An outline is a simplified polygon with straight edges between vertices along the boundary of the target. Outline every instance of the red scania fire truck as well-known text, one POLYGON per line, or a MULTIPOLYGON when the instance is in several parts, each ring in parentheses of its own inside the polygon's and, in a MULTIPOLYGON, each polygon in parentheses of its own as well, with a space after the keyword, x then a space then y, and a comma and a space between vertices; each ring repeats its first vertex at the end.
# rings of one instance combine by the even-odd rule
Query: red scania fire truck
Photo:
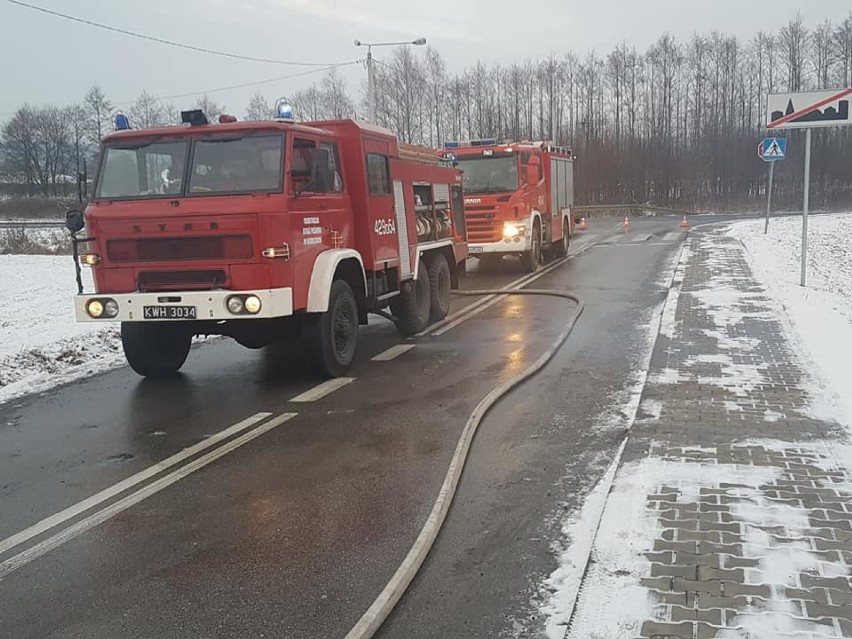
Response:
POLYGON ((454 160, 463 171, 467 233, 470 253, 484 263, 500 260, 505 255, 519 255, 524 270, 536 271, 546 253, 557 258, 566 254, 574 226, 573 154, 569 148, 554 146, 547 142, 498 143, 497 138, 462 142, 447 142, 441 155, 454 160))
POLYGON ((436 158, 433 151, 400 145, 390 131, 351 120, 296 123, 284 104, 275 120, 243 123, 228 115, 212 125, 201 111, 182 112, 183 126, 131 130, 124 114, 118 114, 117 131, 103 139, 92 195, 85 211, 70 211, 66 221, 75 238, 75 255, 94 270, 95 293, 83 293, 78 269, 77 320, 88 322, 120 322, 124 351, 131 367, 142 376, 157 377, 173 374, 184 364, 193 335, 225 335, 252 349, 292 338, 308 346, 319 373, 330 376, 342 375, 354 360, 360 325, 366 324, 368 314, 390 307, 400 332, 410 336, 448 314, 451 288, 456 287, 467 255, 461 172, 436 158))

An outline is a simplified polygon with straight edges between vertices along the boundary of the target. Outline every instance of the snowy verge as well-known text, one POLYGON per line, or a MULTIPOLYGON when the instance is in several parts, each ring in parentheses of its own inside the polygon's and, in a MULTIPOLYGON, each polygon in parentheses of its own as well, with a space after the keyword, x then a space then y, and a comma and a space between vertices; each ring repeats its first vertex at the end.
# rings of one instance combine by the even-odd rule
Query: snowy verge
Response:
MULTIPOLYGON (((66 256, 20 255, 1 255, 0 260, 0 330, 3 336, 0 342, 0 403, 25 395, 45 391, 52 387, 120 366, 124 363, 117 325, 81 324, 76 322, 73 309, 73 296, 76 289, 73 260, 66 256)), ((88 290, 92 290, 91 270, 83 269, 84 284, 88 290)))
POLYGON ((852 351, 852 213, 813 216, 809 220, 808 265, 807 287, 800 287, 801 234, 801 217, 771 219, 768 235, 763 233, 764 221, 746 221, 733 224, 730 233, 744 244, 753 273, 766 287, 767 291, 786 311, 785 323, 790 344, 810 373, 806 390, 810 396, 812 416, 819 419, 835 421, 852 428, 852 369, 849 365, 849 355, 852 351))
MULTIPOLYGON (((581 508, 562 520, 560 537, 552 545, 558 566, 543 582, 533 601, 544 621, 544 633, 547 639, 563 639, 581 594, 580 590, 589 561, 595 561, 592 551, 608 500, 627 440, 624 439, 603 475, 584 499, 581 508)), ((685 268, 691 254, 686 242, 679 251, 674 251, 667 259, 653 285, 667 293, 666 299, 658 305, 648 310, 637 327, 645 338, 629 355, 633 370, 627 377, 623 388, 610 397, 610 407, 598 415, 597 421, 601 429, 606 430, 625 426, 632 427, 640 410, 645 414, 654 408, 648 405, 639 406, 648 377, 652 355, 659 335, 671 336, 674 324, 674 313, 685 268)), ((626 595, 632 604, 631 613, 651 608, 648 598, 639 586, 638 578, 633 579, 626 595)), ((634 627, 632 621, 625 617, 628 627, 634 627)), ((531 627, 528 623, 525 630, 531 633, 531 627)))
POLYGON ((577 608, 567 636, 572 639, 632 639, 640 634, 642 622, 659 617, 659 603, 655 595, 641 581, 650 575, 650 562, 645 555, 654 551, 654 542, 661 538, 663 528, 656 511, 649 509, 647 498, 663 487, 678 488, 678 503, 696 503, 702 488, 718 488, 721 482, 732 482, 755 489, 775 479, 778 470, 768 467, 728 465, 722 473, 717 463, 686 463, 653 457, 625 464, 619 469, 613 488, 608 497, 598 533, 594 541, 594 551, 583 584, 577 608))

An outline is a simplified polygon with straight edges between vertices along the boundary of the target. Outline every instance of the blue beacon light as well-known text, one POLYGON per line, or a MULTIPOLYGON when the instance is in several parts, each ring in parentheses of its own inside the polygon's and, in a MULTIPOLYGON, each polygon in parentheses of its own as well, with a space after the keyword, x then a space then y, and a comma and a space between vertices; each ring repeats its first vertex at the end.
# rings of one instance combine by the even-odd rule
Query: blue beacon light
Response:
POLYGON ((280 98, 276 103, 276 115, 277 119, 286 120, 290 121, 294 120, 293 113, 293 109, 286 98, 280 98))
POLYGON ((132 129, 128 116, 122 112, 118 111, 115 116, 114 123, 115 131, 128 130, 132 129))

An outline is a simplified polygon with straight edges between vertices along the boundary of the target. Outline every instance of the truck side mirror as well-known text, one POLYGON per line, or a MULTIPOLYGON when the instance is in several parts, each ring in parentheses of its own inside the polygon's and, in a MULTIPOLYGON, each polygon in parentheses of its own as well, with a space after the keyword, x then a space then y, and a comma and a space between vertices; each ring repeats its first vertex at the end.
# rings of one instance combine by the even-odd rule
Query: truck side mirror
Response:
POLYGON ((537 157, 531 157, 527 169, 527 181, 529 185, 537 185, 541 179, 541 168, 539 160, 537 157))
POLYGON ((533 186, 539 184, 540 178, 539 167, 535 165, 529 165, 527 169, 527 184, 533 186))
POLYGON ((85 224, 83 211, 77 210, 70 210, 66 213, 65 226, 72 234, 75 234, 84 228, 85 224))

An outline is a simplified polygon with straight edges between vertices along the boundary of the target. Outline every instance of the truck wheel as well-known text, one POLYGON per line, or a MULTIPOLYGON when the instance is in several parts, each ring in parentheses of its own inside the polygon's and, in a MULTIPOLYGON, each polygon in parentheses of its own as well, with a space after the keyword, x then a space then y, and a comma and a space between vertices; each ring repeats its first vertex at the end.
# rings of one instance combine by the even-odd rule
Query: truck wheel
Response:
POLYGON ((531 273, 536 271, 539 267, 542 257, 542 243, 540 222, 536 220, 533 227, 533 232, 531 240, 531 249, 523 253, 521 257, 521 262, 524 270, 531 273))
POLYGON ((352 364, 356 352, 359 333, 359 323, 357 301, 349 283, 339 279, 332 283, 327 311, 309 318, 306 327, 306 335, 313 365, 322 376, 331 378, 343 375, 352 364))
POLYGON ((569 223, 567 218, 563 218, 562 229, 562 238, 554 242, 553 247, 553 253, 554 257, 559 258, 566 256, 568 251, 570 239, 570 230, 569 223))
POLYGON ((451 275, 446 256, 442 253, 435 253, 427 260, 427 266, 430 288, 430 322, 434 323, 443 319, 449 314, 451 299, 451 275))
POLYGON ((191 346, 192 334, 185 328, 171 324, 136 322, 121 322, 121 334, 123 349, 127 360, 132 369, 141 376, 152 378, 160 378, 174 375, 184 364, 191 346))
POLYGON ((427 327, 429 323, 431 304, 431 296, 429 275, 424 264, 418 270, 418 276, 411 284, 410 291, 402 291, 400 295, 391 300, 391 309, 397 320, 397 328, 400 334, 406 337, 418 333, 427 327))

